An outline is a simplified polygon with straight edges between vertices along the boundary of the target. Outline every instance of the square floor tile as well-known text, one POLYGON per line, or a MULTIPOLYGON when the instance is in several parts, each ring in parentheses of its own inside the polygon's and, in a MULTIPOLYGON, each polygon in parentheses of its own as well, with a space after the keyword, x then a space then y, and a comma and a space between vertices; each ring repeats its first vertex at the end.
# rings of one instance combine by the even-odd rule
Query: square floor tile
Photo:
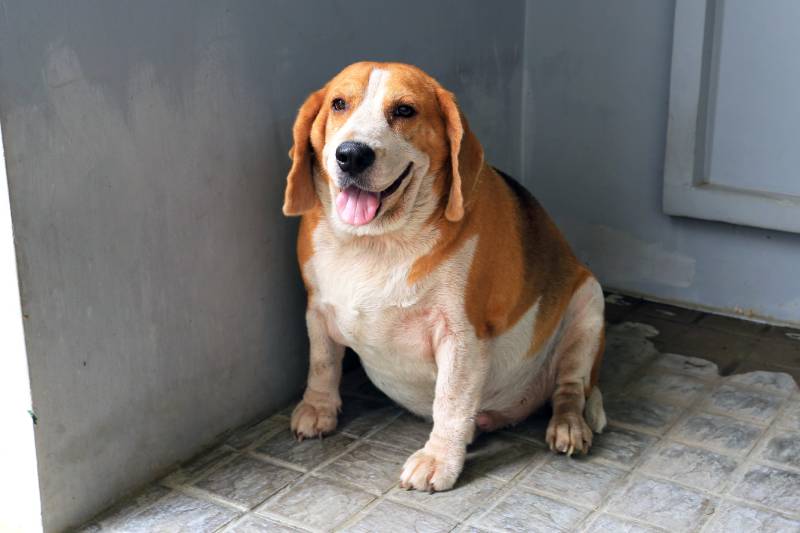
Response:
POLYGON ((653 436, 631 430, 611 426, 607 426, 602 434, 595 434, 590 452, 590 456, 604 459, 615 463, 624 468, 631 469, 643 452, 657 439, 653 436))
POLYGON ((405 413, 386 427, 369 437, 369 440, 381 443, 389 446, 398 448, 410 453, 422 448, 427 441, 432 428, 432 423, 424 420, 413 415, 405 413))
POLYGON ((624 392, 625 387, 634 380, 637 373, 643 365, 634 364, 623 360, 617 359, 613 357, 604 357, 601 368, 598 385, 604 396, 607 399, 624 392))
POLYGON ((604 402, 607 416, 612 421, 631 426, 639 427, 660 433, 666 431, 669 425, 673 423, 682 412, 682 408, 650 399, 627 397, 618 397, 604 402))
POLYGON ((342 411, 339 416, 337 430, 356 437, 360 437, 382 425, 392 418, 398 416, 402 411, 398 406, 383 401, 352 397, 354 398, 343 398, 342 411))
POLYGON ((271 519, 262 517, 255 515, 250 515, 241 520, 236 524, 225 529, 225 533, 294 533, 308 531, 286 525, 271 519))
POLYGON ((662 353, 653 361, 653 367, 691 375, 701 378, 713 380, 719 377, 719 370, 716 364, 711 361, 701 358, 673 353, 662 353))
POLYGON ((291 463, 305 469, 311 469, 341 453, 351 444, 356 441, 350 437, 337 433, 322 438, 306 439, 301 442, 297 441, 290 430, 286 429, 265 441, 255 449, 256 452, 262 454, 291 463))
POLYGON ((757 392, 734 387, 730 385, 723 385, 716 389, 707 401, 708 408, 732 416, 749 419, 764 424, 770 423, 777 413, 782 403, 782 397, 764 392, 757 392))
POLYGON ((313 477, 309 477, 301 480, 287 490, 270 499, 263 505, 257 509, 257 513, 270 512, 317 529, 331 530, 357 513, 373 500, 374 496, 336 482, 313 477))
POLYGON ((631 323, 625 323, 613 327, 607 333, 605 349, 599 377, 599 385, 605 396, 610 396, 621 390, 640 370, 648 365, 658 354, 651 340, 640 335, 636 336, 629 336, 630 332, 623 329, 631 323))
POLYGON ((299 472, 263 462, 251 457, 239 455, 223 465, 207 474, 197 481, 194 486, 236 502, 247 507, 251 507, 259 503, 301 475, 299 472))
POLYGON ((659 369, 650 371, 635 380, 629 385, 628 390, 633 395, 649 398, 661 398, 669 402, 681 405, 687 405, 692 403, 700 393, 704 392, 709 387, 707 383, 699 379, 684 375, 665 372, 659 369))
POLYGON ((674 531, 688 531, 699 527, 714 511, 716 502, 704 494, 672 483, 638 476, 629 485, 613 498, 608 509, 616 514, 623 515, 674 531))
POLYGON ((317 475, 328 478, 343 480, 368 492, 380 494, 386 491, 398 482, 402 467, 407 457, 404 452, 377 444, 368 442, 364 442, 354 449, 345 454, 320 470, 317 475))
POLYGON ((746 454, 755 444, 765 430, 753 424, 725 416, 706 413, 694 413, 682 420, 671 430, 670 435, 678 440, 700 444, 737 455, 746 454))
POLYGON ((161 480, 161 484, 172 487, 189 483, 197 478, 210 469, 215 467, 220 463, 231 459, 233 456, 228 448, 222 446, 214 449, 202 455, 191 460, 174 471, 161 480))
POLYGON ((535 490, 548 493, 585 507, 596 507, 601 504, 606 494, 628 473, 624 470, 601 464, 584 457, 577 456, 571 458, 564 455, 553 455, 546 463, 525 474, 520 483, 535 490))
POLYGON ((351 533, 371 533, 380 532, 405 533, 436 533, 449 531, 456 526, 456 522, 415 509, 389 501, 383 500, 353 525, 342 530, 351 533))
POLYGON ((236 518, 241 512, 214 503, 196 498, 177 492, 173 492, 123 521, 114 524, 113 531, 123 533, 210 533, 236 518))
POLYGON ((746 386, 755 388, 778 394, 783 394, 788 395, 796 391, 798 387, 794 380, 789 374, 763 371, 753 371, 751 372, 733 375, 726 378, 726 383, 746 386))
POLYGON ((531 463, 537 463, 549 456, 551 452, 543 447, 505 434, 494 433, 486 435, 481 435, 468 449, 465 467, 466 471, 476 472, 488 474, 505 481, 510 480, 531 463))
POLYGON ((476 521, 476 525, 492 529, 496 531, 522 532, 530 532, 537 533, 541 532, 572 531, 584 517, 588 515, 589 511, 568 505, 523 489, 518 489, 509 493, 490 511, 476 521))
POLYGON ((800 469, 800 432, 790 432, 777 429, 766 441, 761 450, 760 456, 765 459, 791 468, 800 469))
POLYGON ((414 490, 407 490, 395 487, 389 494, 389 498, 396 502, 423 509, 458 520, 464 520, 477 509, 483 507, 495 497, 503 484, 496 480, 486 477, 461 474, 454 488, 448 491, 431 493, 414 490))
POLYGON ((783 374, 788 374, 799 387, 800 385, 800 368, 794 367, 784 367, 769 363, 760 362, 751 357, 741 362, 736 368, 734 372, 736 374, 744 374, 756 371, 762 371, 773 372, 783 374))
POLYGON ((276 415, 236 432, 225 442, 230 446, 240 450, 246 448, 258 440, 264 437, 275 433, 290 426, 290 418, 280 415, 276 415))
POLYGON ((145 509, 160 499, 172 493, 170 489, 157 485, 151 485, 131 498, 116 505, 104 512, 92 522, 96 523, 107 530, 114 530, 119 525, 125 524, 129 518, 145 509))
POLYGON ((690 486, 714 492, 718 492, 724 489, 738 464, 736 460, 730 457, 699 448, 672 442, 665 441, 649 452, 642 465, 642 469, 656 475, 690 486))
POLYGON ((704 531, 708 533, 726 533, 737 532, 760 533, 797 533, 800 529, 800 521, 790 519, 775 513, 750 507, 739 503, 726 501, 722 503, 715 513, 714 519, 704 531))
POLYGON ((656 533, 663 532, 666 530, 626 520, 617 517, 605 514, 598 514, 596 518, 592 519, 587 528, 583 530, 583 533, 656 533))
POLYGON ((776 425, 792 430, 800 431, 800 398, 793 398, 785 405, 782 412, 776 421, 776 425))
POLYGON ((731 494, 744 500, 761 504, 769 508, 791 513, 796 513, 800 506, 800 473, 793 472, 760 465, 754 465, 746 472, 732 489, 731 494))
POLYGON ((624 361, 632 364, 636 366, 642 365, 652 360, 658 353, 653 344, 648 338, 638 335, 631 336, 624 326, 630 323, 625 323, 611 328, 607 336, 604 357, 604 363, 608 361, 624 361))

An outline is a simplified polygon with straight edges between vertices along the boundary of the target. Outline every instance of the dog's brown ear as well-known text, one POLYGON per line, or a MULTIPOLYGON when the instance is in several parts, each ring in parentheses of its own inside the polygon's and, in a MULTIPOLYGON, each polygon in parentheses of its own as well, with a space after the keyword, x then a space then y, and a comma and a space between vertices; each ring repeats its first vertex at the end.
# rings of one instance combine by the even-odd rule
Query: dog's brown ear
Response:
POLYGON ((293 147, 288 151, 292 161, 292 165, 287 177, 283 213, 288 216, 300 215, 314 208, 317 203, 317 199, 313 180, 312 167, 313 149, 311 145, 312 128, 321 108, 325 93, 324 88, 311 94, 305 101, 299 111, 293 127, 293 147))
POLYGON ((451 184, 448 200, 445 211, 445 218, 450 221, 458 221, 464 216, 464 206, 469 203, 470 196, 477 184, 478 175, 483 165, 484 156, 482 148, 477 138, 469 127, 466 119, 458 107, 454 94, 442 88, 437 88, 437 98, 445 119, 447 134, 450 146, 451 184))

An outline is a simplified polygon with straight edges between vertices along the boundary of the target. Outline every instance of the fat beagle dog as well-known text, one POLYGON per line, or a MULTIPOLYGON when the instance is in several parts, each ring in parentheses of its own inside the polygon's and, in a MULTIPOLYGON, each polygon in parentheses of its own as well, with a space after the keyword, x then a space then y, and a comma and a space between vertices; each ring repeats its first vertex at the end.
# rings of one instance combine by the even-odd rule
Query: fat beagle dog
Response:
POLYGON ((320 436, 335 430, 342 401, 339 388, 345 346, 356 351, 371 381, 398 404, 434 422, 427 444, 408 458, 400 475, 401 487, 430 491, 450 490, 463 468, 467 446, 477 433, 518 423, 550 399, 554 410, 545 436, 551 449, 561 453, 586 452, 606 422, 597 380, 604 344, 604 301, 600 285, 589 270, 579 262, 556 226, 534 197, 515 180, 485 163, 483 149, 459 108, 454 95, 421 70, 407 64, 362 62, 347 67, 303 103, 293 128, 292 165, 287 178, 283 213, 302 216, 296 250, 308 297, 306 317, 310 348, 310 365, 305 395, 293 412, 290 425, 298 439, 320 436))

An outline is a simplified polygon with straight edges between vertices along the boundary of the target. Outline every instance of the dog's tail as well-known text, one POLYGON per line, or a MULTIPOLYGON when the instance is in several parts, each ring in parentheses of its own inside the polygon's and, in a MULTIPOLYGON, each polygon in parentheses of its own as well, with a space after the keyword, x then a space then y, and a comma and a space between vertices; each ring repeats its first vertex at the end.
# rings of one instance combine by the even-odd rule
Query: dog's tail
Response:
POLYGON ((593 386, 591 391, 586 401, 584 412, 584 417, 587 423, 594 433, 602 433, 607 424, 607 420, 603 405, 602 394, 597 386, 593 386))

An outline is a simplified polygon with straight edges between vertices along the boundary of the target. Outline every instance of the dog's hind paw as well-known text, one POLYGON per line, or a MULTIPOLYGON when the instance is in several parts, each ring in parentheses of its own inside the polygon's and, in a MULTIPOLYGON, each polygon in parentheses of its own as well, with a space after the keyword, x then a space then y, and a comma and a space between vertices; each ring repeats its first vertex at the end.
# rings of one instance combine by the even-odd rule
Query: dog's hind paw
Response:
POLYGON ((549 423, 546 434, 546 441, 551 450, 571 455, 576 452, 583 453, 587 453, 592 443, 593 436, 591 428, 588 426, 581 414, 573 413, 566 413, 562 415, 553 415, 549 423))

